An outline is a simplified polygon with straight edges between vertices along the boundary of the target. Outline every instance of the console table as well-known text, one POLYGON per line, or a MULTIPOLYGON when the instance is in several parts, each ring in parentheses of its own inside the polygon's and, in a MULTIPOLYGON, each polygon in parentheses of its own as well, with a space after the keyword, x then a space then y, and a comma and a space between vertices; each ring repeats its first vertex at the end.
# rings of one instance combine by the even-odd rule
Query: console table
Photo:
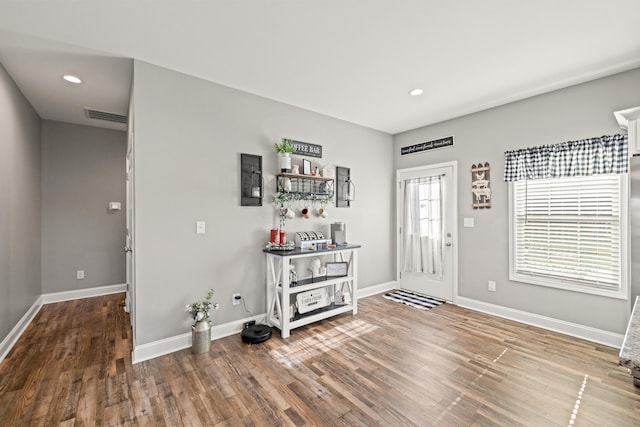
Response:
POLYGON ((288 251, 271 250, 265 249, 267 265, 266 283, 267 297, 267 323, 280 329, 282 338, 288 338, 291 330, 329 317, 348 312, 357 313, 357 261, 358 249, 362 246, 350 244, 327 249, 315 250, 302 250, 298 248, 288 251), (306 278, 298 280, 296 284, 291 284, 289 275, 290 267, 292 261, 312 257, 317 257, 330 262, 347 262, 346 276, 306 278), (296 313, 292 300, 298 294, 308 291, 316 290, 326 288, 331 302, 329 305, 303 314, 296 313), (350 300, 345 304, 336 303, 334 299, 337 291, 349 292, 350 300))

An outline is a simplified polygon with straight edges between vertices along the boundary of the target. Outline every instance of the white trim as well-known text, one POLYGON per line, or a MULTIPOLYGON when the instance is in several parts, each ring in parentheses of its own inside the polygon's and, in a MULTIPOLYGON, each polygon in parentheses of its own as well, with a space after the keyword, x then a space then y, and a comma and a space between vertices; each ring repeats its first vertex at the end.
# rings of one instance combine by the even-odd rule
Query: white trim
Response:
POLYGON ((561 320, 493 304, 458 296, 458 306, 500 317, 512 320, 579 338, 617 348, 620 349, 624 339, 623 335, 561 320))
MULTIPOLYGON (((40 296, 0 345, 0 362, 4 359, 43 305, 51 303, 118 293, 126 291, 126 284, 119 284, 78 290, 44 294, 40 296)), ((134 347, 132 354, 132 363, 137 363, 187 348, 191 346, 191 332, 182 334, 134 347)), ((212 326, 212 340, 220 339, 241 332, 246 322, 252 320, 257 322, 262 320, 266 317, 266 313, 218 325, 212 326)), ((358 299, 395 289, 396 281, 392 281, 364 288, 358 290, 358 299)))
POLYGON ((44 304, 59 302, 90 297, 112 294, 126 291, 126 284, 119 284, 78 290, 44 294, 40 295, 34 303, 23 316, 0 344, 0 362, 2 362, 9 352, 15 345, 17 341, 24 332, 44 304))
MULTIPOLYGON (((191 331, 183 334, 136 346, 134 346, 132 353, 132 363, 134 364, 175 352, 187 348, 191 346, 191 331)), ((211 337, 212 341, 236 334, 241 332, 246 322, 253 320, 257 322, 266 318, 266 312, 259 315, 233 321, 218 325, 214 325, 211 330, 211 337)))
POLYGON ((396 289, 397 285, 397 281, 392 281, 380 284, 363 288, 359 288, 357 294, 358 299, 359 299, 396 289))
MULTIPOLYGON (((135 346, 132 353, 132 363, 134 364, 158 357, 187 348, 191 347, 191 333, 188 332, 183 334, 135 346)), ((260 322, 266 318, 266 312, 259 315, 242 319, 236 320, 222 324, 213 326, 211 332, 212 341, 236 334, 241 332, 245 323, 252 320, 260 322)), ((384 283, 359 289, 357 295, 358 299, 395 289, 397 284, 394 281, 384 283)))
POLYGON ((0 362, 2 362, 15 345, 17 341, 24 332, 41 308, 43 304, 42 301, 42 297, 40 296, 27 311, 0 344, 0 362))
POLYGON ((41 297, 44 304, 67 301, 72 300, 118 293, 126 291, 126 284, 118 284, 116 285, 112 285, 75 290, 43 294, 41 297))

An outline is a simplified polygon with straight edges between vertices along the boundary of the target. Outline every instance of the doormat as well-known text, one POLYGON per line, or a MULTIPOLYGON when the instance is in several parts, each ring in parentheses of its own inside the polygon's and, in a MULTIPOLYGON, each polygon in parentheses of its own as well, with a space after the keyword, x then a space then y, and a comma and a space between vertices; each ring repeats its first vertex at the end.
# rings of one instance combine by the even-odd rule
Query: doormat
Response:
POLYGON ((397 290, 383 294, 383 297, 390 300, 401 303, 424 310, 428 310, 444 303, 446 301, 404 290, 397 290))

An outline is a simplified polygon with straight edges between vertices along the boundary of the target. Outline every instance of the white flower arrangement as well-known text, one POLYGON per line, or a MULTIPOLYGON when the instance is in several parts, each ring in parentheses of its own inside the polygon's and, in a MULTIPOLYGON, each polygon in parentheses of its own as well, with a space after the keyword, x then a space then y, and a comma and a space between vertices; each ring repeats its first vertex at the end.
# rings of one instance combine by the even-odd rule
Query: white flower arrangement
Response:
POLYGON ((193 319, 195 323, 204 320, 209 320, 211 310, 216 310, 220 307, 218 303, 212 303, 211 299, 214 293, 214 289, 210 289, 205 299, 200 302, 196 302, 189 304, 185 305, 185 311, 188 312, 193 319))

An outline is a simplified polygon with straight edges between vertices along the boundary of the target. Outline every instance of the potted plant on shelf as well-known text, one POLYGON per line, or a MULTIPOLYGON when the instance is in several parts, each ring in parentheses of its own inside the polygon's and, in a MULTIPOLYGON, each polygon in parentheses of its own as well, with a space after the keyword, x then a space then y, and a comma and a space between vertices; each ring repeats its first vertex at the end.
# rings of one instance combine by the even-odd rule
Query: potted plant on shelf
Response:
POLYGON ((276 150, 279 155, 279 162, 280 172, 285 173, 291 173, 291 160, 290 155, 294 150, 294 146, 292 140, 283 138, 280 143, 275 143, 274 146, 276 150))
POLYGON ((211 347, 211 329, 210 310, 218 310, 218 304, 210 302, 215 291, 211 288, 203 301, 185 305, 185 309, 190 315, 194 322, 192 326, 192 352, 195 354, 205 353, 209 351, 211 347))

